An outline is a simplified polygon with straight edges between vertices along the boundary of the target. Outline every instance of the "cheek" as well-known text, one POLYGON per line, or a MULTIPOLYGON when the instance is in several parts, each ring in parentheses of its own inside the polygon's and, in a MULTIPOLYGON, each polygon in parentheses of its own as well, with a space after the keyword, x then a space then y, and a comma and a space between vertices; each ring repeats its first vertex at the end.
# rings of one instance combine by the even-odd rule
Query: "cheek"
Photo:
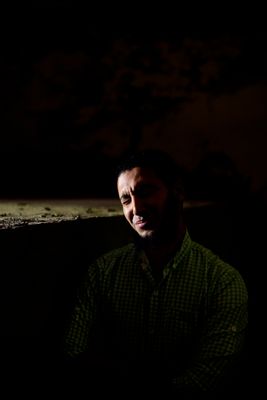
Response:
POLYGON ((169 197, 166 202, 165 210, 165 214, 166 214, 169 216, 173 216, 173 219, 175 219, 175 215, 180 212, 179 211, 180 207, 178 199, 174 196, 169 196, 169 197))
POLYGON ((126 218, 127 221, 131 222, 131 214, 130 210, 126 209, 123 209, 123 213, 125 218, 126 218))
POLYGON ((163 196, 157 203, 157 209, 162 211, 163 212, 167 211, 170 206, 170 199, 169 195, 167 198, 167 196, 163 196))
POLYGON ((157 204, 157 207, 158 213, 162 215, 162 217, 170 216, 173 214, 175 207, 173 199, 172 200, 171 196, 165 197, 167 198, 162 199, 162 201, 157 204))

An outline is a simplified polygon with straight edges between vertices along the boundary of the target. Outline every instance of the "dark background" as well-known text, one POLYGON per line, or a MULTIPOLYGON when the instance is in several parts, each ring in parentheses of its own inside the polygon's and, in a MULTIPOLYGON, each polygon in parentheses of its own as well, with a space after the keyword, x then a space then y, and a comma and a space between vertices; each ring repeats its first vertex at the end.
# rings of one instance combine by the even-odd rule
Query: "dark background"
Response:
POLYGON ((240 177, 254 191, 266 191, 267 170, 265 153, 267 120, 266 109, 267 90, 266 79, 267 34, 259 24, 258 29, 247 24, 246 28, 220 29, 222 25, 206 25, 202 19, 203 27, 181 24, 182 16, 177 21, 155 18, 120 18, 105 8, 101 14, 76 2, 40 2, 2 10, 0 77, 1 90, 0 125, 1 168, 2 172, 0 197, 111 197, 115 195, 112 177, 113 168, 121 156, 130 151, 146 147, 162 148, 172 154, 184 168, 191 184, 191 176, 213 174, 240 177))
MULTIPOLYGON (((187 218, 192 238, 207 246, 239 269, 246 281, 250 296, 250 343, 254 345, 253 359, 245 364, 246 378, 252 375, 251 366, 256 371, 251 382, 254 387, 258 386, 259 355, 264 350, 265 334, 261 324, 265 301, 264 292, 265 249, 267 161, 266 154, 267 32, 246 23, 246 29, 216 29, 215 24, 209 29, 185 28, 168 20, 120 20, 110 17, 106 9, 98 17, 88 7, 84 9, 70 2, 39 2, 34 5, 2 9, 0 75, 0 159, 1 175, 0 198, 75 197, 112 197, 116 195, 113 179, 114 167, 121 156, 133 150, 148 147, 160 148, 169 152, 182 166, 189 198, 195 200, 214 200, 214 206, 188 209, 187 218)), ((125 240, 128 232, 122 219, 98 219, 64 224, 22 228, 18 230, 1 232, 2 254, 2 346, 4 350, 3 364, 10 372, 11 380, 22 376, 26 386, 31 384, 31 376, 42 375, 45 381, 47 372, 56 359, 65 320, 73 300, 74 292, 84 270, 93 257, 125 240), (113 236, 115 224, 118 234, 113 236)))

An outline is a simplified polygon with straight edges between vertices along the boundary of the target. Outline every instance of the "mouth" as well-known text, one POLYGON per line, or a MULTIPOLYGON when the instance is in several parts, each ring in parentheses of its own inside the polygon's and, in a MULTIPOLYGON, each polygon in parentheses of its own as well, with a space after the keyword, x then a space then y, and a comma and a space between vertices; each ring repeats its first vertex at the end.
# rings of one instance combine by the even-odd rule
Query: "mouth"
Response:
POLYGON ((145 229, 147 225, 147 222, 143 222, 139 221, 141 222, 135 223, 135 226, 139 228, 140 229, 145 229))
POLYGON ((133 222, 132 220, 134 226, 139 229, 145 229, 149 226, 149 222, 148 220, 141 217, 142 218, 133 218, 133 222))

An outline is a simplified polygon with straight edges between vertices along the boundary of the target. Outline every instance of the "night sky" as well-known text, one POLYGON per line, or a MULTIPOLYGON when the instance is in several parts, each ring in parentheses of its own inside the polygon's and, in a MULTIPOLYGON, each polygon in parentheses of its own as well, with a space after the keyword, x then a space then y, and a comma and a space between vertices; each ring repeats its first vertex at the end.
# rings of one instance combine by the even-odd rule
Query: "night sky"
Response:
POLYGON ((1 93, 1 117, 0 121, 1 141, 1 166, 3 173, 0 197, 65 196, 113 196, 112 170, 118 159, 127 152, 146 147, 162 148, 174 156, 189 174, 198 169, 200 164, 213 157, 221 168, 230 168, 250 182, 252 190, 263 190, 267 181, 267 165, 266 150, 267 118, 266 108, 267 92, 267 33, 253 29, 230 31, 210 30, 178 30, 172 26, 152 24, 149 28, 142 24, 115 23, 97 20, 87 13, 86 18, 77 18, 77 9, 47 6, 40 6, 14 14, 9 12, 4 19, 9 22, 2 27, 2 41, 0 65, 1 93))

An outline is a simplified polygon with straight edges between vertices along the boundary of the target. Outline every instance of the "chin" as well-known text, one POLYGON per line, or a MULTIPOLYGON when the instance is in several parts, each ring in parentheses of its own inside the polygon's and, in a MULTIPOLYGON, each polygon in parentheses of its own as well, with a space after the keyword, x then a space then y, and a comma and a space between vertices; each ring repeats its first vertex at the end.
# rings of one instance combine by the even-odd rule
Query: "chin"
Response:
POLYGON ((149 241, 153 240, 156 236, 155 231, 151 230, 146 230, 148 231, 137 232, 141 240, 148 241, 149 241))
POLYGON ((145 238, 147 238, 145 237, 150 238, 154 236, 154 231, 147 231, 139 233, 140 236, 145 238))

